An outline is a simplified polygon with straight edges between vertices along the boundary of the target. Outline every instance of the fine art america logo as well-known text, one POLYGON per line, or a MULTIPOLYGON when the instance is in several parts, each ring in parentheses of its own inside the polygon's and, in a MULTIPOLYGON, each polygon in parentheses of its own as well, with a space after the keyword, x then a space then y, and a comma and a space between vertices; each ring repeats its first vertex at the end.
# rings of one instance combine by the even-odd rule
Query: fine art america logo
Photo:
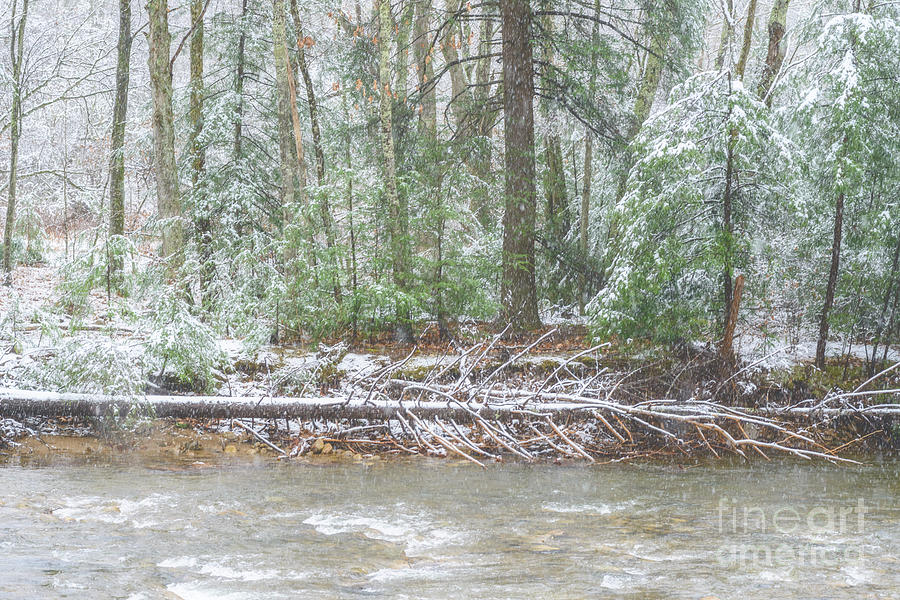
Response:
POLYGON ((721 498, 718 504, 718 518, 717 525, 722 536, 733 540, 719 547, 718 560, 721 566, 767 566, 771 567, 822 566, 835 563, 861 565, 864 558, 863 547, 854 538, 864 532, 868 508, 860 497, 854 505, 773 508, 743 505, 733 498, 721 498))

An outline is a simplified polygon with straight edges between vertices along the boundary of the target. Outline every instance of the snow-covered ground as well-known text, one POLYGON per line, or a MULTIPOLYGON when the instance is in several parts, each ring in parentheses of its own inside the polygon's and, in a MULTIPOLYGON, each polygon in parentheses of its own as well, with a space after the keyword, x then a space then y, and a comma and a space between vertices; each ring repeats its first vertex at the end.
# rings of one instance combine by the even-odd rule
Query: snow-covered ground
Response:
MULTIPOLYGON (((795 344, 776 337, 766 337, 750 332, 744 332, 736 340, 734 348, 745 364, 752 364, 759 369, 786 369, 802 363, 814 361, 816 353, 816 340, 811 336, 795 344)), ((851 356, 863 360, 869 359, 873 349, 871 345, 855 344, 849 346, 846 342, 832 341, 826 344, 826 356, 833 357, 851 356)), ((892 362, 900 361, 900 350, 892 346, 887 353, 887 361, 892 362)), ((884 351, 884 346, 878 348, 878 356, 881 357, 884 351)))

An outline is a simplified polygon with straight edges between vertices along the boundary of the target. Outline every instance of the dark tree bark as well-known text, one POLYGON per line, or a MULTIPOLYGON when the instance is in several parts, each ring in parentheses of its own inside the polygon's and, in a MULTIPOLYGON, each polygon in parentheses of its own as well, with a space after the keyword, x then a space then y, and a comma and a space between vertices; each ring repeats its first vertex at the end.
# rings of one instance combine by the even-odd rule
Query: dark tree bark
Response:
POLYGON ((110 174, 110 235, 124 235, 124 158, 123 154, 130 74, 130 55, 132 42, 131 23, 131 0, 119 0, 119 25, 116 79, 116 94, 114 103, 111 139, 110 174))
POLYGON ((720 356, 726 368, 730 370, 736 363, 736 359, 733 346, 734 335, 737 323, 737 318, 739 310, 745 279, 743 275, 738 275, 735 282, 733 291, 730 297, 730 303, 726 312, 727 318, 724 328, 723 340, 720 349, 720 356))
POLYGON ((534 249, 536 189, 535 184, 534 127, 533 101, 534 93, 533 56, 531 29, 532 14, 528 0, 500 0, 502 40, 505 158, 505 202, 503 222, 502 278, 501 297, 503 316, 515 330, 533 329, 540 326, 535 285, 535 261, 534 249))
POLYGON ((821 369, 825 367, 825 353, 829 329, 829 314, 833 304, 835 291, 839 270, 842 235, 842 227, 845 195, 842 191, 836 198, 831 260, 828 280, 823 308, 820 316, 819 333, 816 351, 815 366, 821 369))
POLYGON ((731 319, 732 293, 732 281, 734 265, 733 221, 732 217, 733 203, 734 157, 734 147, 736 140, 736 132, 731 130, 727 144, 725 172, 725 186, 723 196, 723 219, 722 230, 725 237, 725 255, 723 259, 723 290, 724 312, 723 323, 727 326, 731 319))
POLYGON ((888 322, 888 311, 896 283, 897 279, 898 268, 900 261, 900 236, 898 236, 894 251, 891 267, 888 278, 888 282, 885 293, 881 314, 877 323, 873 344, 872 357, 868 368, 868 372, 870 376, 874 374, 877 361, 877 354, 879 345, 882 341, 886 347, 889 345, 887 337, 891 331, 888 322))

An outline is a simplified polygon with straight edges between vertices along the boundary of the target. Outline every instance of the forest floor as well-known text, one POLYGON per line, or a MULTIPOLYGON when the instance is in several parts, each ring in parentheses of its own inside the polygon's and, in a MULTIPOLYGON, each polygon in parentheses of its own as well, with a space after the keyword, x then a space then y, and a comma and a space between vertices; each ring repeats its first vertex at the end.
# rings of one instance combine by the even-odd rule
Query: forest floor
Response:
MULTIPOLYGON (((381 372, 389 373, 389 380, 439 390, 466 381, 479 382, 496 378, 494 384, 505 390, 561 389, 580 382, 621 403, 635 406, 655 399, 676 402, 712 401, 757 412, 772 406, 822 406, 832 398, 847 406, 846 396, 866 382, 866 346, 829 345, 830 364, 822 371, 811 366, 815 346, 808 341, 792 345, 745 328, 735 340, 741 367, 724 378, 712 344, 693 343, 676 348, 612 341, 595 345, 583 323, 551 316, 552 325, 518 336, 499 336, 494 324, 473 322, 453 323, 447 336, 434 322, 417 323, 415 344, 395 344, 391 332, 359 338, 333 339, 317 345, 271 345, 248 352, 240 340, 218 340, 226 362, 217 373, 217 396, 243 398, 339 397, 350 389, 376 389, 381 372)), ((28 417, 0 420, 0 448, 18 455, 41 455, 51 451, 84 454, 132 450, 167 457, 210 459, 214 454, 331 455, 356 460, 372 456, 407 453, 409 446, 398 441, 403 431, 323 420, 270 422, 203 418, 151 420, 125 426, 102 419, 28 417)), ((20 314, 11 339, 0 339, 0 388, 21 388, 21 374, 32 364, 53 355, 54 347, 46 340, 38 314, 60 314, 46 309, 57 295, 58 269, 52 264, 17 267, 11 286, 0 287, 0 315, 20 314)), ((870 418, 819 421, 801 429, 823 447, 836 448, 851 443, 856 450, 895 448, 900 440, 900 428, 893 418, 870 418)), ((667 443, 636 443, 628 427, 611 427, 621 443, 595 425, 567 421, 559 436, 578 435, 570 446, 606 460, 682 455, 682 450, 667 443)), ((95 321, 81 320, 79 334, 116 337, 123 344, 135 342, 130 331, 104 319, 108 297, 97 289, 89 297, 95 321)), ((900 368, 868 384, 867 390, 897 390, 900 386, 900 368)), ((558 446, 538 432, 556 454, 572 460, 577 453, 558 446)), ((896 391, 862 401, 897 403, 896 391)), ((900 349, 890 349, 888 365, 900 360, 900 349)), ((156 388, 154 392, 191 394, 189 390, 156 388)), ((716 444, 703 443, 716 455, 716 444)))

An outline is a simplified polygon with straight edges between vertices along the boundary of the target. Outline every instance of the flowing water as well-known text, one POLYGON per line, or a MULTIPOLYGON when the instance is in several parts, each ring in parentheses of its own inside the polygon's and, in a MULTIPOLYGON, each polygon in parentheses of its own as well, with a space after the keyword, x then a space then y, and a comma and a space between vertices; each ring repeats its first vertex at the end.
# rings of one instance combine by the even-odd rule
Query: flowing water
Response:
POLYGON ((427 460, 297 464, 238 461, 216 464, 154 464, 108 461, 90 463, 58 458, 41 465, 0 464, 0 598, 216 598, 588 598, 900 598, 900 513, 897 509, 900 462, 881 461, 862 467, 786 462, 744 464, 571 466, 507 464, 481 470, 468 464, 427 460))

